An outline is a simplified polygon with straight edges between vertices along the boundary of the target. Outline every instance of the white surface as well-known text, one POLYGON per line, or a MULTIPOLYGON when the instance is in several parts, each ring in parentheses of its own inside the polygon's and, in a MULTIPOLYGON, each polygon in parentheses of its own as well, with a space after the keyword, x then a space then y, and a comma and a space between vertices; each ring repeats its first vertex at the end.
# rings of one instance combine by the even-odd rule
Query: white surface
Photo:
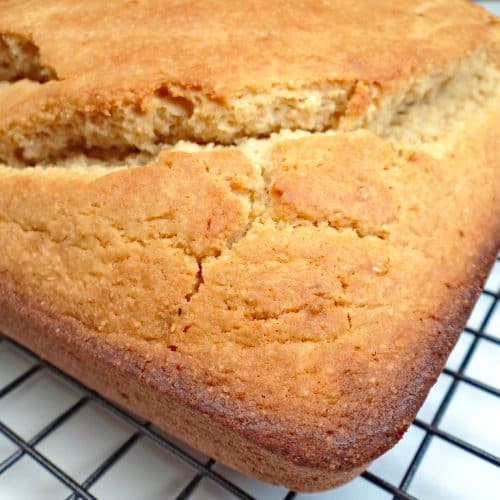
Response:
POLYGON ((195 475, 195 471, 179 460, 165 460, 165 453, 156 445, 149 440, 141 437, 129 451, 96 485, 91 491, 98 498, 107 499, 117 498, 121 500, 154 499, 174 498, 195 475))
POLYGON ((477 3, 488 9, 497 15, 500 15, 500 2, 498 1, 494 1, 491 0, 487 1, 479 1, 475 2, 477 3))
MULTIPOLYGON (((194 470, 147 439, 141 437, 132 447, 90 490, 98 498, 106 500, 153 500, 174 498, 195 475, 194 470)), ((491 465, 434 436, 408 491, 422 500, 498 500, 500 496, 500 473, 491 465)), ((38 444, 37 449, 78 481, 82 481, 111 453, 133 434, 132 429, 93 403, 88 403, 56 431, 38 444)), ((77 391, 43 370, 0 401, 0 420, 27 440, 81 397, 77 391)), ((461 382, 439 427, 494 454, 500 455, 500 400, 461 382)), ((71 492, 30 458, 25 456, 0 476, 0 500, 39 500, 64 498, 71 492)), ((399 444, 372 464, 368 470, 395 485, 401 480, 425 433, 413 425, 399 444)), ((498 388, 500 384, 500 348, 487 341, 481 340, 465 372, 469 376, 498 388)), ((390 499, 390 495, 363 478, 358 478, 347 485, 334 490, 318 494, 298 495, 296 500, 367 500, 390 499)), ((250 479, 217 463, 213 469, 259 499, 273 500, 283 498, 287 490, 250 479)), ((29 368, 33 362, 3 342, 0 346, 0 388, 29 368)), ((422 420, 430 423, 452 379, 447 375, 441 375, 417 416, 422 420)), ((203 479, 191 497, 195 500, 224 500, 235 498, 209 479, 203 479)), ((473 334, 463 333, 447 364, 450 369, 457 369, 473 339, 473 334)), ((492 302, 491 296, 482 295, 468 323, 471 328, 478 328, 492 302)), ((489 334, 500 339, 500 306, 498 305, 485 330, 489 334)), ((485 287, 489 291, 498 292, 500 285, 500 263, 497 262, 485 287)), ((17 450, 16 446, 0 434, 0 462, 17 450)), ((499 14, 500 2, 479 2, 499 14)), ((207 461, 200 453, 193 452, 200 461, 207 461)))

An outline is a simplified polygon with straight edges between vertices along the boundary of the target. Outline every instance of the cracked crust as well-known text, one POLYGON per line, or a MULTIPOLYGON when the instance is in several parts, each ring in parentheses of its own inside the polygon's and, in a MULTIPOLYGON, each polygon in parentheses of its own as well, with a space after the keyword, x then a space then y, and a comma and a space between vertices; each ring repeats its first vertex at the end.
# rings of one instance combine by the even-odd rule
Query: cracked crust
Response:
MULTIPOLYGON (((181 142, 140 166, 121 167, 107 163, 25 168, 0 167, 0 328, 93 388, 227 464, 262 479, 303 491, 323 489, 349 480, 403 435, 445 362, 500 245, 500 149, 498 144, 500 73, 495 65, 494 44, 470 54, 438 53, 439 57, 466 58, 444 86, 431 78, 433 90, 410 93, 411 107, 380 103, 381 112, 397 109, 397 120, 381 135, 368 130, 288 133, 283 131, 269 138, 248 139, 235 146, 203 146, 181 142)), ((463 5, 471 15, 470 44, 482 44, 489 20, 480 10, 463 5)), ((53 65, 59 76, 65 74, 57 60, 44 60, 47 41, 41 42, 40 61, 53 65)), ((448 9, 434 1, 430 26, 448 9)), ((50 88, 27 81, 8 86, 7 95, 23 85, 50 88)), ((353 95, 352 106, 362 106, 362 84, 353 95)), ((0 145, 15 156, 8 136, 0 145)))
MULTIPOLYGON (((46 312, 3 280, 0 297, 0 329, 102 394, 219 460, 239 470, 266 481, 285 485, 297 491, 315 491, 332 487, 350 480, 364 470, 370 461, 399 439, 411 421, 441 369, 476 299, 499 246, 490 243, 470 269, 468 288, 456 288, 451 307, 433 317, 433 330, 429 330, 429 325, 421 325, 422 338, 428 341, 419 344, 420 359, 414 357, 382 400, 373 401, 369 396, 357 401, 354 407, 361 410, 367 402, 371 406, 361 414, 355 412, 356 432, 336 432, 311 423, 293 424, 262 412, 249 411, 242 401, 235 399, 206 380, 207 372, 198 372, 175 351, 165 351, 165 346, 131 338, 124 344, 122 335, 103 336, 82 326, 80 321, 60 315, 54 316, 46 312)), ((366 380, 358 376, 357 380, 347 384, 349 391, 366 390, 366 380)), ((349 373, 357 368, 349 364, 349 373)), ((406 326, 414 329, 415 323, 406 326)))
POLYGON ((367 131, 272 142, 260 157, 260 170, 240 150, 163 154, 154 165, 86 176, 67 170, 6 170, 0 178, 1 271, 3 309, 1 328, 93 387, 224 462, 257 477, 301 490, 323 489, 349 479, 398 440, 411 421, 448 355, 499 247, 499 153, 495 131, 497 109, 486 105, 441 160, 422 152, 396 148, 367 131), (274 180, 295 170, 288 165, 300 160, 302 170, 311 169, 329 183, 354 143, 362 164, 372 163, 374 175, 364 181, 390 190, 398 218, 388 223, 385 235, 360 234, 350 227, 321 220, 324 214, 313 198, 311 208, 318 218, 311 221, 287 209, 285 222, 269 211, 274 180), (194 225, 199 212, 201 232, 184 223, 169 229, 180 221, 193 187, 176 183, 175 194, 167 175, 179 168, 175 178, 198 175, 196 205, 187 204, 194 225), (222 178, 216 164, 220 158, 249 172, 237 180, 243 188, 231 188, 230 168, 222 178), (321 171, 323 158, 329 155, 332 170, 321 171), (169 422, 162 411, 173 411, 177 417, 169 422), (220 229, 212 234, 208 229, 208 219, 220 229), (290 162, 283 168, 283 150, 290 162), (459 196, 463 204, 450 203, 459 196), (219 212, 228 203, 232 210, 219 212))
MULTIPOLYGON (((300 0, 209 1, 183 2, 110 0, 105 2, 91 0, 66 8, 67 0, 26 1, 3 0, 0 34, 17 52, 17 59, 7 50, 3 58, 8 62, 33 59, 33 64, 8 65, 6 78, 29 77, 4 88, 0 95, 0 161, 21 165, 57 160, 75 151, 116 158, 135 152, 157 153, 162 144, 173 144, 179 139, 230 144, 242 138, 267 136, 281 129, 320 131, 337 127, 346 130, 367 126, 378 133, 388 129, 408 107, 449 84, 450 79, 481 59, 481 52, 492 32, 494 20, 486 11, 465 1, 415 0, 378 0, 370 2, 370 17, 363 2, 300 0), (41 74, 52 76, 49 82, 40 85, 41 74)), ((474 71, 465 71, 472 78, 474 71)))

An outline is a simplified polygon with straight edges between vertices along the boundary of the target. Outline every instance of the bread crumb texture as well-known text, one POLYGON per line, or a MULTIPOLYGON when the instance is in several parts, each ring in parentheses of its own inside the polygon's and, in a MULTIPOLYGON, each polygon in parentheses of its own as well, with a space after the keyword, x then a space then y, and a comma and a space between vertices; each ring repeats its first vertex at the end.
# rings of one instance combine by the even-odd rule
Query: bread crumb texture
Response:
MULTIPOLYGON (((0 96, 0 162, 32 164, 57 159, 74 151, 86 151, 98 156, 119 158, 140 151, 156 154, 165 144, 183 140, 229 144, 249 136, 267 136, 284 128, 318 131, 334 128, 349 130, 364 126, 381 133, 398 120, 399 114, 418 101, 442 90, 467 64, 475 65, 494 21, 485 11, 464 1, 403 1, 378 0, 368 6, 363 2, 301 0, 288 2, 258 0, 251 2, 216 0, 198 2, 148 0, 141 2, 114 0, 103 2, 92 0, 67 7, 67 0, 30 1, 4 0, 0 22, 0 79, 12 82, 0 96)), ((469 68, 463 76, 465 80, 478 76, 469 68)))
POLYGON ((63 1, 3 1, 0 24, 0 171, 0 277, 13 282, 52 314, 74 318, 104 337, 120 335, 124 345, 139 340, 149 358, 181 366, 217 401, 237 401, 251 414, 269 416, 322 440, 322 457, 287 450, 284 437, 275 449, 297 462, 336 470, 365 463, 384 450, 354 447, 349 436, 387 434, 387 449, 409 425, 411 415, 401 420, 401 407, 416 409, 438 372, 429 360, 443 360, 453 341, 444 346, 440 336, 456 316, 486 248, 498 248, 500 228, 500 87, 498 23, 482 9, 463 1, 351 1, 157 2, 88 1, 70 5, 63 1))

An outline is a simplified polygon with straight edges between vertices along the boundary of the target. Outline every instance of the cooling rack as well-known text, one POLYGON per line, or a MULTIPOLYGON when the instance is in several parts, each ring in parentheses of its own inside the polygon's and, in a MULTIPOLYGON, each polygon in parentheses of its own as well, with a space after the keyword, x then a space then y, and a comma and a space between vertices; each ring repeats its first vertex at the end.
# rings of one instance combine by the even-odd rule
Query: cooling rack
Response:
MULTIPOLYGON (((498 498, 500 490, 500 388, 500 257, 495 265, 467 324, 441 375, 409 430, 399 444, 373 463, 361 477, 340 488, 316 494, 301 494, 251 479, 231 470, 160 431, 150 424, 133 417, 0 333, 0 500, 81 499, 199 500, 252 499, 314 500, 443 499, 485 500, 498 498)), ((500 2, 478 2, 499 14, 500 2)))

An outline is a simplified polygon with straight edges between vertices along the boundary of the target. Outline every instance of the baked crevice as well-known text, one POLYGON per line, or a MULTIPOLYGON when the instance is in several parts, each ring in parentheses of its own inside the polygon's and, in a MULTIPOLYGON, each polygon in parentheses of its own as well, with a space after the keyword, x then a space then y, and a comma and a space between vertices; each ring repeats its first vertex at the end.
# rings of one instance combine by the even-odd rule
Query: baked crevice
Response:
POLYGON ((21 79, 28 79, 40 83, 58 79, 55 69, 41 63, 39 48, 32 40, 20 34, 10 33, 0 33, 0 81, 14 82, 21 79))
MULTIPOLYGON (((194 296, 198 293, 200 288, 204 282, 203 273, 203 259, 198 258, 197 263, 198 269, 196 273, 192 291, 189 292, 185 297, 186 302, 190 302, 194 296)), ((182 313, 182 307, 179 310, 179 317, 182 313)))
POLYGON ((202 147, 241 145, 251 139, 265 140, 292 131, 314 133, 367 129, 387 139, 419 147, 427 147, 453 126, 458 118, 475 111, 499 85, 499 71, 488 59, 487 52, 482 48, 467 58, 425 75, 416 76, 388 91, 375 82, 338 82, 290 87, 273 86, 264 93, 251 89, 222 101, 214 100, 197 91, 172 85, 159 87, 150 95, 133 97, 101 109, 71 107, 62 109, 42 109, 32 114, 29 136, 14 115, 1 130, 0 161, 14 166, 71 164, 71 157, 79 156, 91 164, 116 165, 147 164, 162 150, 176 148, 179 142, 192 142, 202 147))

